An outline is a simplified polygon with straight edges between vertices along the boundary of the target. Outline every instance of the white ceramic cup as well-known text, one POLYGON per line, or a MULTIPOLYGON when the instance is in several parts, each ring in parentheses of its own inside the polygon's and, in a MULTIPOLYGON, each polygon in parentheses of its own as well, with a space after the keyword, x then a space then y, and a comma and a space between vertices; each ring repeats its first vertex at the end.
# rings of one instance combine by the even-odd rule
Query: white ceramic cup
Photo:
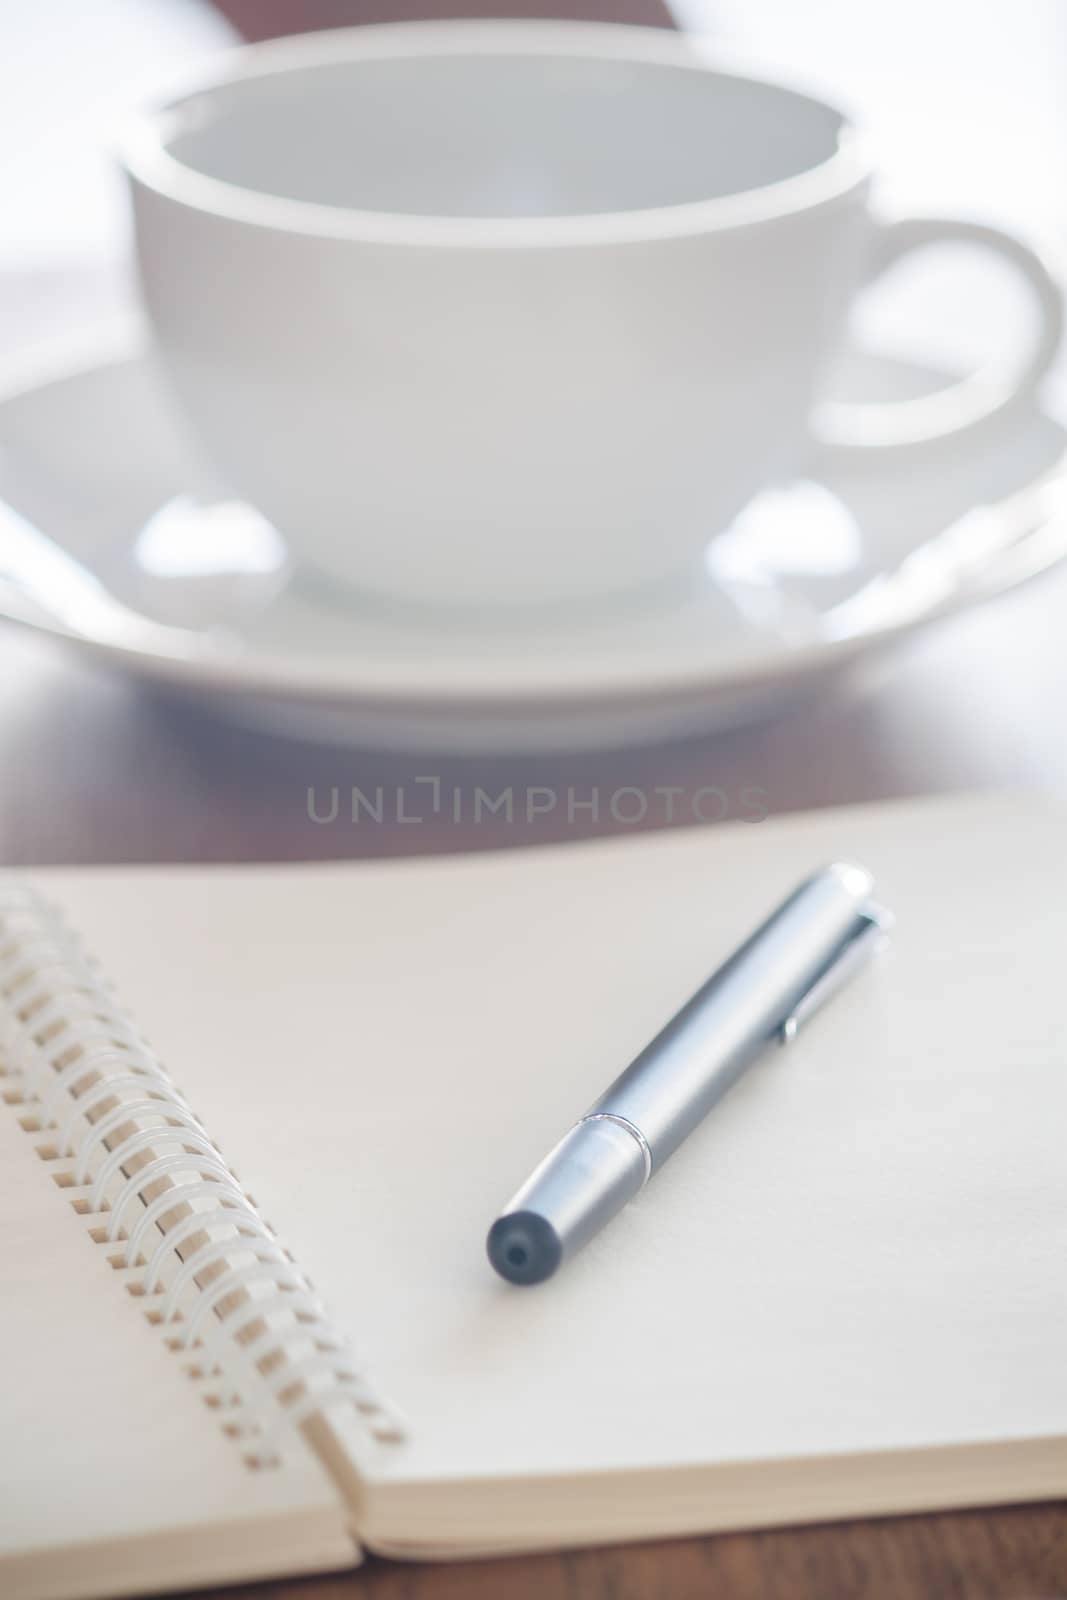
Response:
POLYGON ((1009 235, 972 223, 924 219, 877 224, 868 208, 869 155, 839 110, 786 88, 716 69, 690 43, 652 30, 579 24, 461 22, 361 28, 237 51, 218 78, 137 122, 125 141, 144 295, 165 365, 201 441, 231 484, 279 526, 299 560, 352 590, 435 606, 541 604, 660 590, 700 568, 707 545, 758 489, 794 464, 813 432, 856 450, 906 447, 966 430, 1036 386, 1060 340, 1062 296, 1036 255, 1009 235), (948 238, 1002 253, 1033 286, 1041 315, 1037 339, 1016 361, 919 400, 867 407, 816 407, 822 371, 840 339, 849 301, 864 279, 914 247, 948 238))

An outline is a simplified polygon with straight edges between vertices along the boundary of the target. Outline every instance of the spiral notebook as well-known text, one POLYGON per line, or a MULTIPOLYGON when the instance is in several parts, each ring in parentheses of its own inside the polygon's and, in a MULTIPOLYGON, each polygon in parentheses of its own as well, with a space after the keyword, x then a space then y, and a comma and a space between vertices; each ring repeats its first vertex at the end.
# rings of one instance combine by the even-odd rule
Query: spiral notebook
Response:
POLYGON ((1052 803, 1000 798, 913 803, 535 852, 436 861, 279 868, 44 871, 0 889, 0 1371, 0 1590, 8 1600, 130 1593, 353 1566, 363 1551, 443 1557, 1059 1495, 1067 1492, 1067 1027, 1061 1002, 1066 814, 1052 803), (899 921, 892 948, 813 1022, 793 1050, 757 1065, 631 1208, 549 1284, 519 1291, 494 1278, 483 1256, 485 1227, 537 1158, 708 972, 802 874, 842 854, 864 861, 899 921))

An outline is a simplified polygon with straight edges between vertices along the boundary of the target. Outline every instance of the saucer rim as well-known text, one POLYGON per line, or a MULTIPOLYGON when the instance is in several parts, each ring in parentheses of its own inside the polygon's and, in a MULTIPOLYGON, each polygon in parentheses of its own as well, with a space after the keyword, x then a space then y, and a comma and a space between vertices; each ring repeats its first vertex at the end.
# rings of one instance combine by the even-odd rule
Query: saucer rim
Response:
MULTIPOLYGON (((56 619, 17 614, 0 604, 0 622, 48 638, 141 677, 192 692, 269 698, 296 705, 358 705, 383 710, 414 711, 436 706, 467 714, 542 716, 554 709, 586 710, 624 703, 650 710, 658 703, 674 706, 681 701, 753 693, 810 682, 891 646, 929 626, 1013 591, 1063 562, 1067 551, 1061 551, 1032 571, 1007 576, 1002 582, 959 591, 924 611, 846 638, 795 645, 777 640, 758 658, 710 663, 702 669, 660 669, 651 683, 647 670, 630 677, 614 672, 610 681, 581 682, 577 668, 571 683, 514 683, 500 687, 495 679, 465 682, 458 673, 443 683, 439 667, 431 676, 421 667, 408 682, 398 682, 397 662, 380 674, 369 661, 361 663, 359 680, 344 678, 312 657, 304 669, 264 654, 232 657, 150 651, 125 641, 96 638, 65 627, 56 619)), ((0 419, 8 408, 106 369, 146 366, 152 358, 142 319, 125 317, 24 353, 12 365, 11 377, 0 385, 0 419)), ((1041 414, 1067 426, 1067 393, 1053 379, 1051 405, 1047 392, 1035 405, 1041 414)), ((1067 453, 1055 471, 1034 478, 1032 488, 1043 482, 1067 482, 1067 453)), ((1056 512, 1034 518, 1033 533, 1056 522, 1056 512)))

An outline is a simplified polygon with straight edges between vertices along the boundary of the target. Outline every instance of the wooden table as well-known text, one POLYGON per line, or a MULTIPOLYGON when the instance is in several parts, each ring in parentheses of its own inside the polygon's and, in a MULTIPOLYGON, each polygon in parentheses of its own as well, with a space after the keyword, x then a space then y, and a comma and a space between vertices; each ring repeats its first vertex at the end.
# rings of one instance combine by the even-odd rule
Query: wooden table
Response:
MULTIPOLYGON (((1067 785, 1063 706, 1067 705, 1067 572, 913 642, 861 695, 817 702, 776 723, 719 739, 609 755, 518 760, 441 760, 283 745, 218 725, 207 712, 169 708, 120 680, 94 674, 26 637, 0 633, 0 860, 5 864, 97 862, 301 859, 527 845, 613 830, 610 821, 570 827, 558 808, 529 822, 320 824, 309 817, 309 789, 323 802, 330 788, 409 789, 419 776, 436 775, 447 789, 542 787, 552 791, 676 788, 680 816, 702 788, 705 814, 739 815, 754 788, 771 816, 804 807, 976 785, 1067 785)), ((919 1596, 940 1600, 1047 1600, 1067 1593, 1067 1508, 1051 1506, 908 1518, 436 1567, 375 1563, 347 1577, 258 1586, 255 1594, 312 1600, 579 1600, 906 1600, 919 1596)), ((986 83, 1018 85, 1023 137, 1060 79, 1050 64, 1063 41, 1045 0, 1024 0, 1013 9, 1012 49, 1002 50, 987 21, 968 34, 967 49, 985 48, 986 83)), ((921 122, 930 59, 956 0, 940 0, 921 9, 927 79, 911 55, 901 74, 921 122)), ((880 84, 887 52, 915 45, 884 30, 864 57, 853 21, 851 41, 860 78, 877 54, 880 84)), ((802 10, 820 52, 819 26, 847 27, 856 10, 837 3, 802 10)), ((796 23, 780 0, 761 0, 744 13, 777 17, 786 33, 796 23)), ((1021 192, 1002 175, 1000 214, 1010 213, 1021 192)), ((706 0, 678 0, 691 17, 706 0)), ((1048 156, 1048 183, 1063 166, 1048 156)), ((255 0, 239 0, 247 21, 255 0)), ((271 0, 275 23, 284 0, 271 0)))
POLYGON ((253 1593, 264 1600, 453 1600, 995 1600, 1056 1600, 1067 1592, 1067 1509, 1025 1507, 994 1512, 929 1516, 620 1547, 488 1562, 426 1568, 374 1561, 358 1573, 336 1578, 258 1587, 253 1593))

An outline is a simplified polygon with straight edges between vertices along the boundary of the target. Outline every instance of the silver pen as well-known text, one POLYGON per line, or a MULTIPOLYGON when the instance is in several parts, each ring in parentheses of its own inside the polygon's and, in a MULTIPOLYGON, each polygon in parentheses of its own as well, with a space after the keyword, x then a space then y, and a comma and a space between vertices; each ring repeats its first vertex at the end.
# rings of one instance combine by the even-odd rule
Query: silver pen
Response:
POLYGON ((702 986, 540 1164, 491 1227, 486 1245, 493 1268, 514 1284, 534 1284, 549 1277, 628 1204, 769 1043, 790 1043, 800 1026, 885 942, 892 919, 872 898, 872 877, 860 866, 835 862, 803 882, 702 986))

